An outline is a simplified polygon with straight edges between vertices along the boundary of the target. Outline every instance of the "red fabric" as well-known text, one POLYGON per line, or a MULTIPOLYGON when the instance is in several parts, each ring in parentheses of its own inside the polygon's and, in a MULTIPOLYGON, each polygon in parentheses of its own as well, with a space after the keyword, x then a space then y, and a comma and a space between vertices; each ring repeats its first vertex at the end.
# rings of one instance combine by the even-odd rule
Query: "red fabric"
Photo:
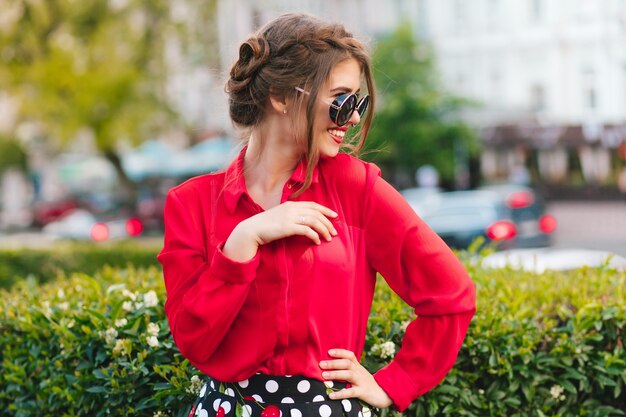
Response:
MULTIPOLYGON (((165 307, 174 339, 182 354, 197 368, 216 379, 231 382, 243 380, 257 372, 281 375, 297 374, 322 380, 318 361, 331 358, 327 353, 330 348, 349 349, 361 357, 377 270, 402 298, 415 309, 418 318, 409 325, 402 345, 391 364, 375 374, 376 380, 392 399, 397 410, 403 410, 416 398, 438 384, 453 365, 475 309, 475 289, 463 266, 438 236, 421 221, 399 193, 381 178, 378 167, 344 154, 318 162, 310 189, 294 200, 314 201, 330 208, 340 215, 333 222, 339 235, 319 246, 301 236, 287 238, 262 246, 254 258, 244 263, 233 262, 220 250, 237 223, 263 210, 247 194, 242 171, 243 153, 225 172, 196 177, 172 189, 168 194, 165 210, 166 229, 164 247, 158 257, 163 266, 167 296, 165 307)), ((282 201, 287 201, 304 179, 304 167, 302 163, 284 187, 282 201)))

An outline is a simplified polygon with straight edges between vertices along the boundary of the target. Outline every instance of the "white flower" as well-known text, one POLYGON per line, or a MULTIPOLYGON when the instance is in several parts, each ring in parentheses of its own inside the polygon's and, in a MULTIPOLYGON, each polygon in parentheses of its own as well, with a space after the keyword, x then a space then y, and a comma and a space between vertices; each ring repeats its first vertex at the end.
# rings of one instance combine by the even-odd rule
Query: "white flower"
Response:
POLYGON ((484 391, 485 392, 483 389, 479 389, 478 391, 479 395, 484 395, 484 391))
POLYGON ((199 395, 202 388, 202 382, 198 376, 197 375, 193 375, 190 380, 191 383, 190 386, 185 390, 189 393, 195 395, 199 395))
POLYGON ((115 345, 113 349, 113 354, 117 356, 118 355, 124 355, 128 354, 127 345, 127 339, 120 339, 116 340, 115 345))
POLYGON ((57 293, 57 297, 63 299, 61 298, 65 298, 65 294, 63 289, 59 289, 57 293))
POLYGON ((115 340, 118 334, 117 330, 113 328, 108 328, 104 334, 104 338, 106 343, 109 344, 113 343, 115 340))
POLYGON ((66 324, 67 328, 71 328, 74 327, 75 323, 75 321, 76 320, 72 319, 66 324))
POLYGON ((558 385, 553 385, 550 390, 550 392, 551 396, 555 399, 559 399, 559 398, 564 391, 564 389, 562 386, 558 385))
POLYGON ((75 289, 77 292, 81 292, 82 290, 82 286, 79 284, 78 283, 75 287, 75 289))
POLYGON ((127 323, 128 323, 126 318, 121 318, 123 319, 118 319, 114 321, 115 326, 119 328, 119 327, 123 327, 127 325, 127 323))
POLYGON ((143 296, 144 302, 146 307, 156 307, 158 304, 158 298, 156 293, 154 290, 150 290, 143 296))
POLYGON ((138 302, 140 301, 136 302, 135 301, 134 308, 138 310, 142 308, 143 308, 144 304, 143 302, 138 302))
POLYGON ((46 317, 50 317, 52 313, 52 311, 50 307, 50 302, 46 300, 42 302, 42 307, 43 313, 46 317))
POLYGON ((159 342, 157 337, 155 336, 148 336, 146 339, 147 344, 152 347, 157 347, 159 346, 159 342))
POLYGON ((147 332, 149 336, 157 336, 160 330, 160 328, 158 324, 154 323, 149 323, 148 325, 147 332))
POLYGON ((122 304, 122 309, 128 312, 132 311, 133 309, 133 305, 131 301, 124 301, 122 304))
POLYGON ((403 332, 406 332, 406 330, 408 326, 408 325, 412 322, 408 320, 401 322, 401 328, 403 332))
POLYGON ((395 345, 392 341, 388 341, 383 343, 372 346, 371 350, 372 354, 377 355, 382 359, 394 357, 395 353, 395 345))
POLYGON ((135 301, 137 297, 137 294, 130 291, 126 289, 125 288, 122 292, 122 294, 124 297, 129 298, 133 301, 135 301))
POLYGON ((63 302, 58 305, 58 308, 65 311, 68 310, 69 307, 69 303, 67 302, 63 302))

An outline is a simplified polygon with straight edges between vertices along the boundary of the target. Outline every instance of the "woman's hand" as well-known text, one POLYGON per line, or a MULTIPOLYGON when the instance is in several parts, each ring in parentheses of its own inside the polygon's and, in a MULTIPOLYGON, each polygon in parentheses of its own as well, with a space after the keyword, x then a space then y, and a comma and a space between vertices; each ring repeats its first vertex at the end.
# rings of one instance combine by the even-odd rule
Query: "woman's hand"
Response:
POLYGON ((251 259, 256 253, 259 246, 288 236, 301 235, 307 237, 319 246, 322 238, 329 242, 338 233, 330 220, 337 217, 337 213, 326 207, 313 202, 299 201, 288 201, 255 215, 243 221, 236 226, 227 240, 223 249, 225 255, 234 260, 242 262, 251 259))
POLYGON ((327 380, 338 380, 350 382, 351 387, 330 393, 330 399, 358 398, 378 408, 385 408, 390 406, 393 402, 387 394, 378 384, 374 378, 357 360, 353 352, 345 349, 330 349, 329 355, 337 359, 321 361, 320 366, 323 370, 322 377, 327 380))

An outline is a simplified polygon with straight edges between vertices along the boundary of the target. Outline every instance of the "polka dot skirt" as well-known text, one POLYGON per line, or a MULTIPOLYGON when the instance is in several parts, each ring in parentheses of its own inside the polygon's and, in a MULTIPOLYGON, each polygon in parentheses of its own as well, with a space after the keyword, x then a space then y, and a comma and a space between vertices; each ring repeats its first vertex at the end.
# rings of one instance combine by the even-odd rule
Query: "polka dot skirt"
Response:
POLYGON ((346 387, 345 383, 333 382, 329 381, 325 382, 299 376, 276 376, 257 374, 246 380, 234 383, 224 383, 208 377, 201 391, 190 412, 189 417, 197 416, 202 417, 377 417, 379 410, 356 398, 340 400, 331 400, 328 396, 329 392, 341 390, 346 387))

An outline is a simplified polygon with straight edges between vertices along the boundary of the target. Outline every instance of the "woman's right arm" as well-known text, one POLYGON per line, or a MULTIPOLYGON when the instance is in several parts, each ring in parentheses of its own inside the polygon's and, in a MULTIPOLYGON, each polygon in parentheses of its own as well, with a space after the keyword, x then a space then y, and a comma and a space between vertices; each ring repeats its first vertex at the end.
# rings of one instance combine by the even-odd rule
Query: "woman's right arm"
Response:
POLYGON ((168 194, 164 210, 165 228, 164 246, 157 259, 162 263, 167 296, 165 309, 169 322, 172 335, 182 354, 196 365, 207 361, 223 339, 246 300, 251 284, 256 277, 256 271, 259 264, 259 256, 257 252, 246 262, 238 262, 227 257, 219 245, 213 252, 208 249, 202 235, 202 226, 207 219, 199 218, 211 214, 203 214, 194 201, 183 201, 173 189, 168 194))
POLYGON ((237 225, 223 244, 218 245, 213 251, 208 249, 202 235, 202 230, 210 215, 196 206, 196 202, 177 194, 177 190, 173 189, 168 194, 165 206, 165 230, 164 247, 158 256, 163 268, 167 297, 165 308, 173 337, 182 354, 197 366, 208 360, 227 334, 248 296, 251 284, 255 278, 260 261, 259 246, 291 235, 302 235, 308 237, 317 245, 321 237, 329 241, 337 232, 329 219, 338 216, 332 210, 313 202, 287 202, 252 216, 237 225))

